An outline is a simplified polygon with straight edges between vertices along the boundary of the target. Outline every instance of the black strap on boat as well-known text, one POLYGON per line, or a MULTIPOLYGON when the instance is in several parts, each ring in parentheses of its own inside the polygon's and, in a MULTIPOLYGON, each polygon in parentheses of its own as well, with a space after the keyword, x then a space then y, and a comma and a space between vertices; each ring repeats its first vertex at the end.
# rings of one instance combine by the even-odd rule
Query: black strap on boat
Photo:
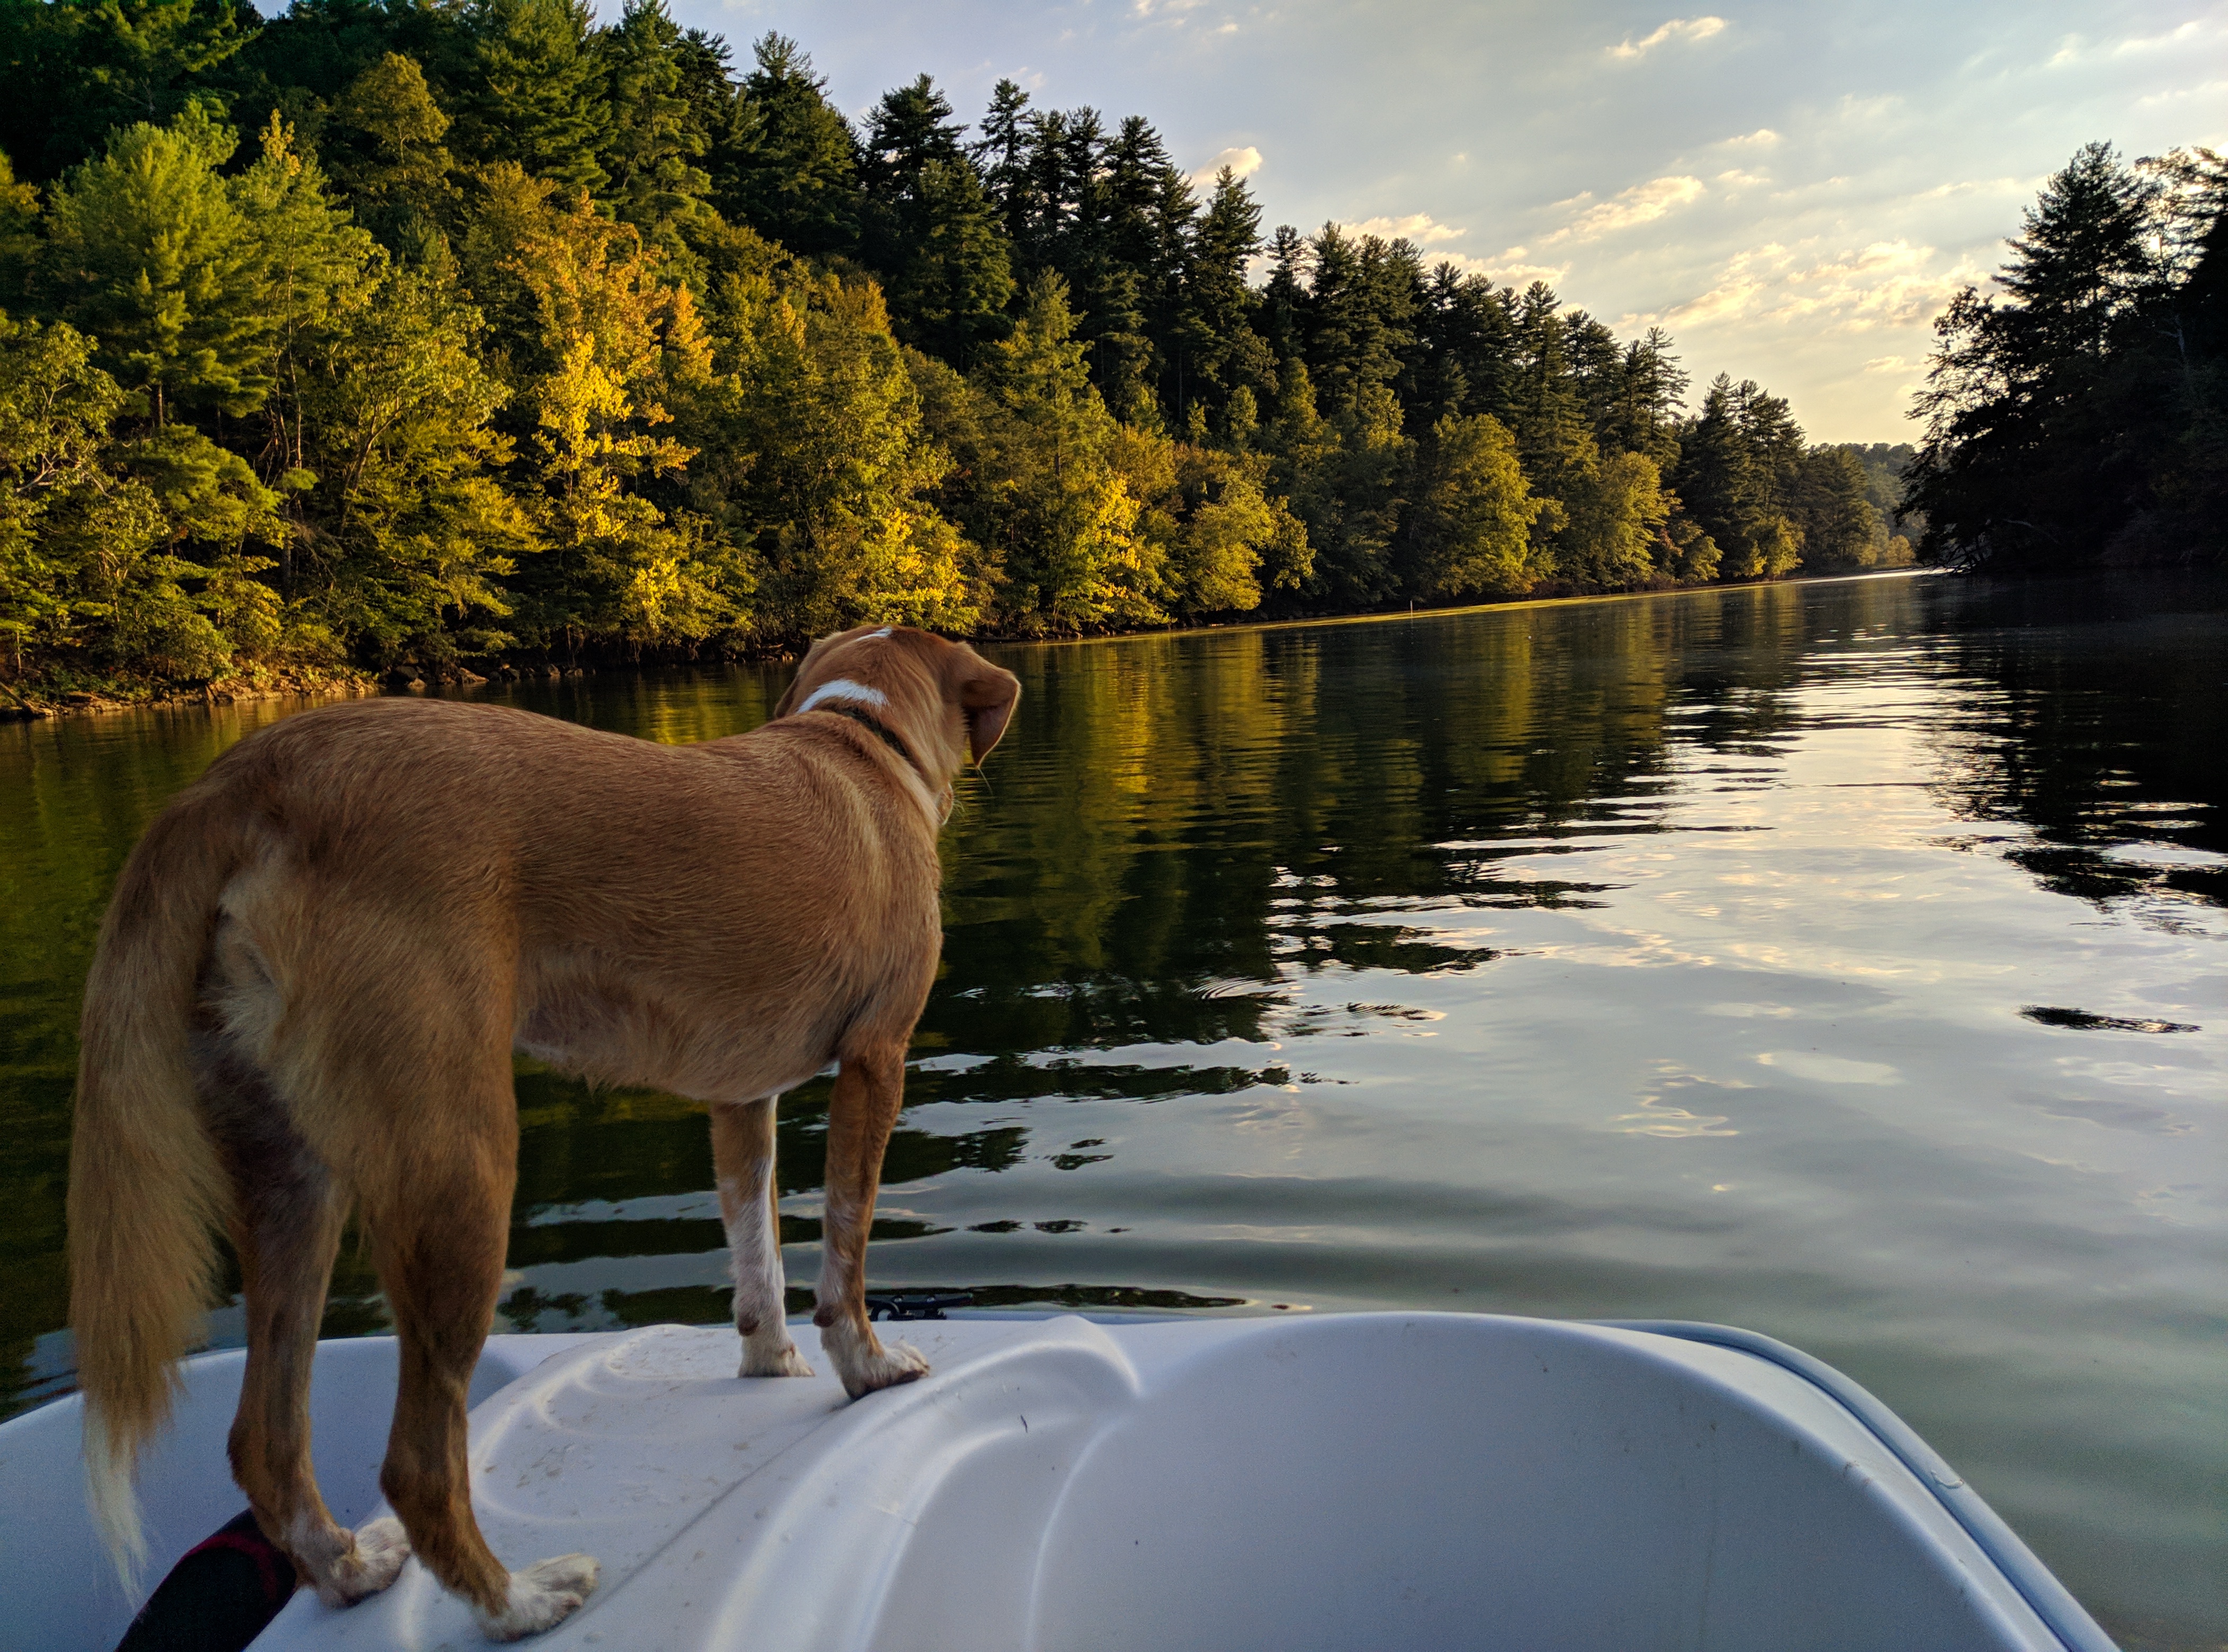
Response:
POLYGON ((872 732, 919 772, 925 773, 901 738, 880 720, 863 709, 849 703, 832 702, 810 708, 812 711, 831 714, 849 719, 872 732))

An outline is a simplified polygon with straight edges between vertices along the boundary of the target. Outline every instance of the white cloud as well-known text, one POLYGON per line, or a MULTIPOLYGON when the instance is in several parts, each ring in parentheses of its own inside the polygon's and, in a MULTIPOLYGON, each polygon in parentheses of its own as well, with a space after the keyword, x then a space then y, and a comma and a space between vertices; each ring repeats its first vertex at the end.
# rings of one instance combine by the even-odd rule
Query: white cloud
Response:
POLYGON ((1238 178, 1243 179, 1259 170, 1264 160, 1257 146, 1247 145, 1225 149, 1214 156, 1203 166, 1189 175, 1189 181, 1194 189, 1207 190, 1214 186, 1219 171, 1226 165, 1238 178))
MULTIPOLYGON (((1858 249, 1830 249, 1814 240, 1792 247, 1773 243, 1738 253, 1725 263, 1710 290, 1659 315, 1626 319, 1681 327, 1701 327, 1735 322, 1797 326, 1810 335, 1848 335, 1922 326, 1940 311, 1957 289, 1981 278, 1968 259, 1946 266, 1935 248, 1899 239, 1877 241, 1858 249)), ((1901 356, 1881 356, 1866 364, 1866 372, 1893 372, 1911 365, 1901 356)))
POLYGON ((1863 366, 1863 371, 1869 374, 1904 372, 1916 365, 1900 355, 1891 355, 1867 360, 1863 366))
POLYGON ((1751 188, 1770 182, 1770 175, 1738 170, 1730 170, 1715 176, 1713 182, 1727 189, 1751 188))
POLYGON ((1781 141, 1781 135, 1770 128, 1759 128, 1756 131, 1721 140, 1718 147, 1769 147, 1776 145, 1781 141))
POLYGON ((1693 19, 1673 18, 1636 42, 1629 35, 1622 43, 1607 48, 1611 56, 1626 60, 1638 59, 1655 48, 1673 40, 1697 42, 1713 37, 1728 27, 1725 19, 1711 16, 1693 19))
POLYGON ((1534 280, 1558 282, 1567 277, 1573 266, 1570 261, 1553 266, 1530 261, 1527 247, 1519 246, 1508 248, 1496 257, 1476 257, 1457 253, 1440 252, 1434 254, 1432 262, 1450 261, 1464 273, 1482 276, 1501 285, 1514 287, 1525 285, 1534 280))
POLYGON ((2195 86, 2173 89, 2148 94, 2137 99, 2137 106, 2148 108, 2192 98, 2199 99, 2210 104, 2218 99, 2224 92, 2228 92, 2228 81, 2215 80, 2195 86))
MULTIPOLYGON (((1587 206, 1567 225, 1544 238, 1543 244, 1552 245, 1568 240, 1585 241, 1658 219, 1702 197, 1707 191, 1700 179, 1687 176, 1661 177, 1623 190, 1613 198, 1587 206)), ((1557 205, 1572 206, 1591 200, 1590 191, 1557 205)))
POLYGON ((1464 235, 1467 230, 1437 222, 1429 214, 1418 213, 1398 218, 1381 216, 1343 226, 1357 234, 1378 236, 1385 240, 1405 239, 1425 249, 1464 235))
POLYGON ((1497 263, 1492 260, 1463 260, 1467 272, 1482 274, 1506 286, 1527 285, 1534 280, 1557 282, 1566 279, 1572 266, 1568 261, 1557 266, 1522 262, 1497 263))
POLYGON ((2154 36, 2132 38, 2116 42, 2111 48, 2112 56, 2123 56, 2186 46, 2212 31, 2201 21, 2191 20, 2167 32, 2154 36))

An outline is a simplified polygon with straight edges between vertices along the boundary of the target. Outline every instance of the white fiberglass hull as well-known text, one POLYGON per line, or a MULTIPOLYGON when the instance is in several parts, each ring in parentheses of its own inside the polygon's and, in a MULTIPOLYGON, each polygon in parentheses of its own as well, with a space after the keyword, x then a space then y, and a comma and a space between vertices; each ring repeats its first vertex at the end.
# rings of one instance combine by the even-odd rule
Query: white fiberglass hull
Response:
MULTIPOLYGON (((476 1508, 494 1549, 511 1565, 579 1550, 600 1559, 604 1582, 586 1608, 535 1646, 728 1652, 1277 1649, 2105 1649, 2110 1642, 1947 1466, 1847 1379, 1760 1338, 1700 1328, 1642 1329, 1488 1316, 1378 1314, 1125 1323, 972 1318, 882 1327, 920 1346, 936 1367, 921 1382, 846 1405, 807 1324, 795 1328, 816 1379, 738 1380, 733 1331, 672 1327, 586 1336, 495 1336, 476 1385, 471 1438, 476 1508)), ((0 1646, 105 1652, 130 1617, 83 1514, 75 1399, 0 1425, 0 1561, 8 1580, 0 1646)), ((144 1465, 154 1574, 240 1509, 223 1452, 243 1356, 226 1352, 189 1361, 178 1424, 144 1465)), ((318 1473, 336 1515, 354 1525, 374 1514, 394 1373, 388 1338, 322 1344, 313 1402, 318 1473)), ((298 1592, 255 1644, 271 1651, 480 1646, 467 1612, 413 1562, 391 1591, 344 1612, 298 1592)))

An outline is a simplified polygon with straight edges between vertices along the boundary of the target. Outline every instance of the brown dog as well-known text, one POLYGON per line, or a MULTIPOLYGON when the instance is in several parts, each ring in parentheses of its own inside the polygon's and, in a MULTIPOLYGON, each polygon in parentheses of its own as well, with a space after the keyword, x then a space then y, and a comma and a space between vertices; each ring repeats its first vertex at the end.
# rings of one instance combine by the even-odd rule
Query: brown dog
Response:
POLYGON ((347 1604, 388 1585, 412 1549, 497 1640, 532 1634, 560 1621, 595 1585, 596 1562, 575 1554, 509 1573, 486 1546, 469 1504, 464 1394, 495 1309, 505 1255, 517 1144, 513 1049, 612 1083, 655 1087, 709 1103, 719 1192, 732 1247, 742 1376, 810 1374, 786 1330, 772 1173, 775 1098, 834 1061, 817 1314, 823 1348, 853 1397, 922 1374, 919 1354, 879 1344, 863 1305, 863 1253, 911 1033, 932 984, 940 945, 937 839, 958 769, 996 744, 1018 700, 1018 681, 968 650, 918 631, 845 631, 816 644, 766 727, 692 747, 663 746, 500 708, 383 700, 290 718, 240 743, 168 806, 131 855, 107 914, 86 992, 67 1207, 73 1298, 95 1514, 123 1565, 144 1555, 131 1479, 138 1447, 168 1413, 172 1367, 211 1289, 215 1226, 227 1225, 244 1273, 249 1355, 229 1456, 260 1525, 329 1603, 347 1604), (400 1335, 400 1383, 381 1485, 399 1515, 350 1534, 329 1514, 311 1474, 306 1390, 330 1268, 349 1211, 357 1213, 400 1335))

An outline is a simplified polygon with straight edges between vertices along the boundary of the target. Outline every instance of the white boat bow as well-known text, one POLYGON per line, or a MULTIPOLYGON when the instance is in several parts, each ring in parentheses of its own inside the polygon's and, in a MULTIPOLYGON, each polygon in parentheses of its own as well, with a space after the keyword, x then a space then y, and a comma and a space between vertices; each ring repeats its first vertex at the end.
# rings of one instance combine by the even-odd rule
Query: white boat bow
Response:
MULTIPOLYGON (((602 1562, 602 1583, 586 1607, 534 1646, 681 1652, 1307 1649, 2002 1649, 2103 1652, 2111 1642, 1969 1487, 1888 1411, 1831 1368, 1753 1334, 1707 1327, 1602 1325, 1433 1313, 1137 1322, 966 1317, 893 1326, 934 1361, 926 1379, 847 1405, 807 1323, 795 1329, 818 1378, 739 1380, 733 1330, 671 1326, 600 1335, 493 1336, 476 1383, 471 1438, 476 1510, 492 1546, 511 1566, 579 1550, 602 1562)), ((9 1579, 0 1646, 106 1652, 131 1617, 82 1512, 78 1401, 73 1397, 0 1426, 0 1560, 9 1579)), ((178 1421, 142 1470, 156 1573, 240 1509, 223 1452, 244 1356, 235 1350, 188 1361, 178 1421)), ((322 1343, 312 1399, 318 1474, 336 1516, 353 1526, 382 1511, 376 1483, 395 1377, 391 1338, 322 1343)), ((468 1612, 413 1562, 390 1591, 343 1612, 298 1592, 254 1643, 259 1652, 481 1647, 468 1612)))

